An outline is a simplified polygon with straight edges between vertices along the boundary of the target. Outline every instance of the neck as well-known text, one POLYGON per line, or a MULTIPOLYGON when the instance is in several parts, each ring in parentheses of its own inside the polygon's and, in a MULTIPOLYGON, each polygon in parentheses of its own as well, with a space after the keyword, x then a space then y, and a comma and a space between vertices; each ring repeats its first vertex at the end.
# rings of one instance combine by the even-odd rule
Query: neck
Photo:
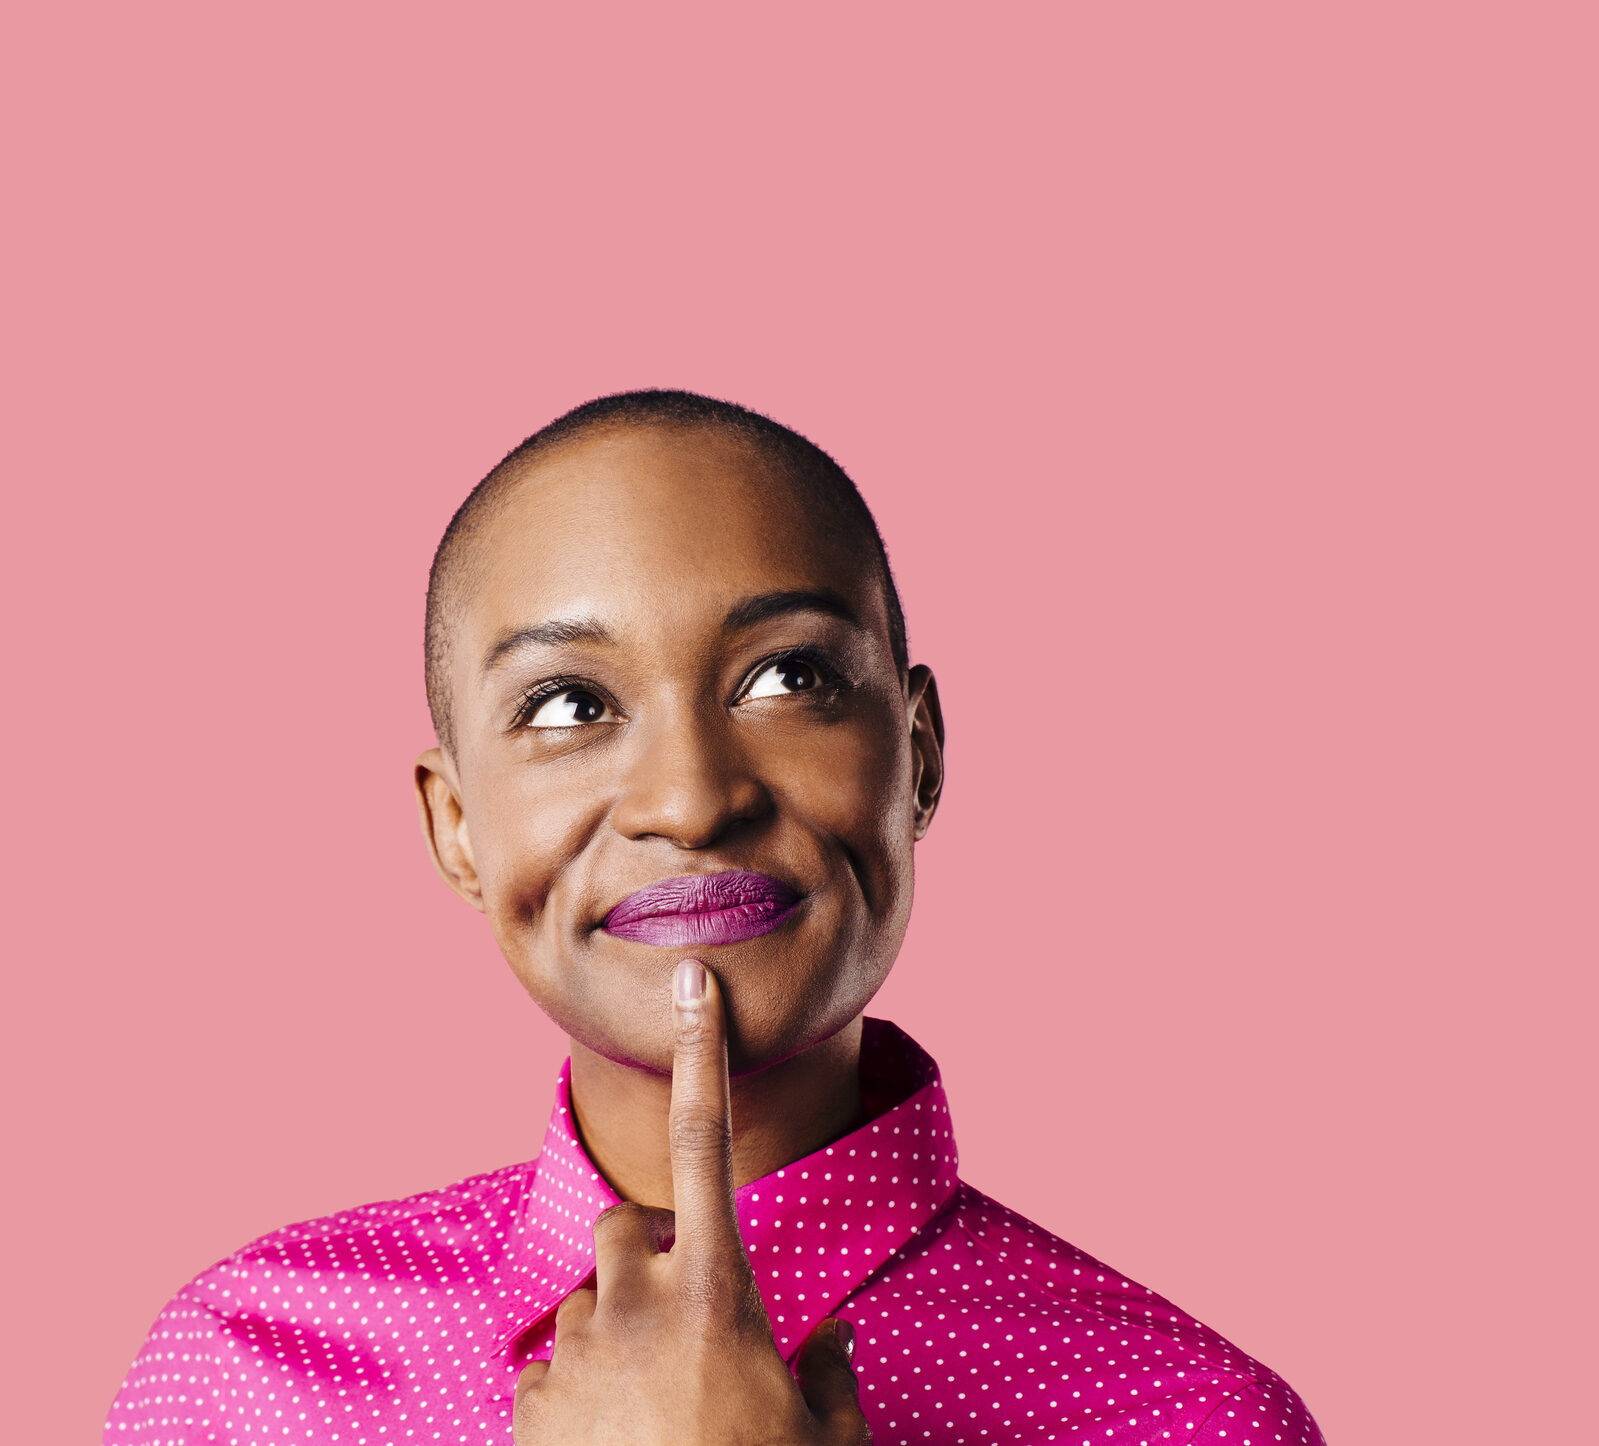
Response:
MULTIPOLYGON (((821 1148, 861 1123, 859 1068, 862 1022, 858 1017, 834 1036, 779 1064, 730 1079, 734 1187, 756 1180, 821 1148)), ((612 1061, 571 1040, 571 1101, 578 1134, 597 1169, 624 1200, 671 1209, 673 1194, 667 1127, 671 1078, 612 1061)))

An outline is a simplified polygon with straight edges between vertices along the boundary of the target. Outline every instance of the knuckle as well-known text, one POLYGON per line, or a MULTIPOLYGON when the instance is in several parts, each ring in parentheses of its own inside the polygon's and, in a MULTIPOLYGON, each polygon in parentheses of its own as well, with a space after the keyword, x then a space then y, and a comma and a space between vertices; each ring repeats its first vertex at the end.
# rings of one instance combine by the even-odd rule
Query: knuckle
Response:
POLYGON ((613 1259, 624 1246, 630 1245, 643 1253, 662 1250, 666 1241, 673 1237, 675 1217, 672 1211, 635 1202, 625 1201, 607 1208, 596 1217, 592 1229, 597 1256, 613 1259))
POLYGON ((681 1008, 676 1011, 676 1035, 687 1049, 706 1050, 712 1037, 711 1032, 706 1027, 706 1008, 701 1007, 681 1008))
POLYGON ((534 1432, 545 1407, 541 1389, 545 1373, 542 1369, 536 1376, 526 1372, 518 1379, 513 1407, 513 1428, 517 1442, 535 1439, 534 1432))
POLYGON ((731 1149, 731 1130, 729 1122, 721 1114, 698 1111, 683 1111, 671 1119, 669 1126, 669 1143, 674 1154, 686 1159, 716 1161, 729 1154, 731 1149))
POLYGON ((595 1293, 592 1289, 580 1288, 573 1291, 562 1300, 556 1309, 555 1318, 558 1331, 563 1330, 570 1336, 592 1312, 595 1300, 595 1293))
POLYGON ((606 1208, 594 1219, 593 1232, 596 1237, 608 1226, 619 1220, 634 1218, 645 1212, 646 1207, 632 1201, 622 1201, 606 1208))
POLYGON ((558 1359, 563 1372, 575 1371, 580 1375, 585 1371, 592 1360, 594 1347, 590 1335, 584 1330, 569 1330, 563 1333, 558 1326, 555 1345, 551 1360, 553 1370, 558 1359))

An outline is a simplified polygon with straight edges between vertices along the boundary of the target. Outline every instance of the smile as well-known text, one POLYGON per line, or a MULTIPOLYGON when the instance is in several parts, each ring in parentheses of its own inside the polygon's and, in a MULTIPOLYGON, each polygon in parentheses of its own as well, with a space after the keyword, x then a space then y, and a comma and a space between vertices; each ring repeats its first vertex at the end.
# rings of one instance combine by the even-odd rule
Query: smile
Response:
POLYGON ((802 896, 784 883, 761 874, 744 871, 729 871, 663 880, 639 890, 620 901, 609 911, 601 927, 615 937, 652 945, 671 947, 699 947, 740 942, 776 930, 800 904, 802 896))

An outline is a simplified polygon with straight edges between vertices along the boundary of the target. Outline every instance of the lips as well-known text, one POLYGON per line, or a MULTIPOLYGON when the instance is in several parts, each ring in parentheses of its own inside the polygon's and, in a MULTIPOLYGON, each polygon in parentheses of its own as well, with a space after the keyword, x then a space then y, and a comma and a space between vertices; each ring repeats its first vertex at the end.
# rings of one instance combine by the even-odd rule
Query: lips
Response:
POLYGON ((735 870, 660 880, 624 898, 607 913, 602 926, 612 936, 637 942, 670 947, 698 947, 739 942, 762 935, 780 926, 800 903, 802 896, 786 884, 762 874, 735 870))

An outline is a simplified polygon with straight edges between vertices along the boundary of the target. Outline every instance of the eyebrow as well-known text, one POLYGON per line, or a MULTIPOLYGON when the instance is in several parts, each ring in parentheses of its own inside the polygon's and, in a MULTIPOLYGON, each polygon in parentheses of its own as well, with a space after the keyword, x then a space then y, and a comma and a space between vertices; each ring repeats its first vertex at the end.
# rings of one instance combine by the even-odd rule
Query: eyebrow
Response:
MULTIPOLYGON (((786 589, 751 595, 731 607, 723 620, 723 631, 738 631, 779 616, 808 611, 820 612, 837 618, 858 629, 864 628, 855 610, 842 595, 828 589, 786 589)), ((616 638, 599 619, 581 617, 550 620, 503 633, 488 649, 481 668, 484 675, 491 673, 508 655, 533 646, 553 646, 577 644, 615 645, 616 638)))
POLYGON ((582 643, 603 645, 615 643, 612 634, 595 619, 557 619, 504 633, 496 640, 485 656, 482 668, 484 674, 491 673, 507 655, 529 647, 582 643))
POLYGON ((724 617, 724 631, 740 630, 771 618, 796 612, 815 611, 836 617, 858 628, 863 626, 856 612, 840 594, 828 589, 787 589, 754 595, 735 604, 724 617))

